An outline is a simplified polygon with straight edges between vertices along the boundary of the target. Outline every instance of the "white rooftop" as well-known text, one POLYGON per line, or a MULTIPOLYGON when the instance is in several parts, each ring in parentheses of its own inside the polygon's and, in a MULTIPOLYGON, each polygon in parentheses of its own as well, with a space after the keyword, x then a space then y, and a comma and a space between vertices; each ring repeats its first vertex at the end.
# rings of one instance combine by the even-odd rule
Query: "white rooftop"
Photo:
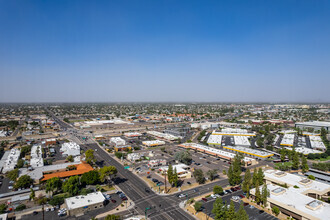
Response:
POLYGON ((69 142, 67 143, 63 143, 60 149, 60 153, 61 151, 63 155, 69 155, 76 156, 80 155, 80 147, 77 143, 73 142, 69 142))
MULTIPOLYGON (((235 153, 231 153, 227 151, 225 151, 210 147, 194 143, 183 143, 185 144, 180 144, 189 147, 191 147, 190 146, 201 150, 210 152, 218 155, 221 156, 227 157, 232 159, 234 158, 236 154, 235 153)), ((253 161, 254 159, 248 157, 244 157, 243 161, 246 162, 253 161)))
POLYGON ((116 146, 122 146, 126 144, 126 141, 120 137, 112 137, 111 139, 110 137, 110 142, 114 143, 116 146))
POLYGON ((151 141, 144 141, 141 143, 148 146, 157 145, 163 145, 166 143, 163 141, 157 140, 153 140, 151 141))
POLYGON ((325 150, 326 148, 326 147, 323 142, 320 136, 309 136, 310 140, 311 146, 313 149, 321 149, 325 150))
POLYGON ((235 150, 238 152, 249 154, 256 156, 263 157, 269 157, 274 155, 272 154, 271 153, 260 150, 250 148, 241 146, 225 146, 224 148, 228 149, 235 150))
POLYGON ((293 146, 294 140, 295 135, 293 134, 291 134, 285 133, 282 139, 281 144, 282 145, 289 146, 293 146))
POLYGON ((250 143, 247 136, 234 136, 234 139, 235 145, 242 146, 250 146, 250 143))
MULTIPOLYGON (((303 153, 305 155, 312 153, 324 153, 321 151, 317 150, 304 147, 297 147, 296 146, 295 151, 299 153, 303 153)), ((284 147, 289 150, 294 150, 290 147, 284 147)))
POLYGON ((128 132, 124 134, 125 136, 130 137, 136 136, 140 136, 143 134, 136 132, 128 132))
MULTIPOLYGON (((173 172, 175 168, 176 169, 177 173, 181 173, 187 171, 187 169, 190 167, 184 164, 178 164, 176 165, 172 165, 173 170, 173 172)), ((159 170, 162 170, 167 172, 168 168, 168 166, 162 166, 164 167, 160 167, 159 170)))
POLYGON ((320 121, 312 121, 310 122, 297 122, 296 125, 300 125, 311 126, 326 127, 330 127, 330 122, 320 121))
POLYGON ((180 137, 169 134, 166 134, 161 132, 153 131, 147 131, 147 133, 153 135, 157 137, 163 138, 167 140, 177 140, 178 138, 182 138, 180 137))
POLYGON ((221 145, 222 139, 222 135, 210 135, 207 142, 208 144, 221 145))
POLYGON ((100 192, 95 192, 85 195, 78 196, 72 197, 65 199, 65 202, 67 206, 68 210, 71 210, 79 208, 93 205, 97 204, 102 203, 105 199, 102 193, 100 192))
POLYGON ((6 161, 4 165, 3 172, 4 173, 8 172, 9 171, 14 170, 15 167, 19 158, 20 154, 20 149, 11 149, 6 161))
POLYGON ((321 182, 310 180, 308 185, 304 185, 299 181, 305 180, 308 178, 292 174, 285 172, 269 169, 271 170, 266 170, 264 171, 265 177, 266 178, 274 180, 277 182, 286 183, 290 186, 298 185, 299 189, 295 189, 299 192, 305 194, 304 192, 308 191, 309 190, 313 190, 321 193, 327 191, 327 192, 330 191, 330 185, 321 182), (286 174, 282 176, 276 175, 276 173, 280 173, 281 172, 286 174))
POLYGON ((43 161, 41 145, 33 145, 31 151, 31 157, 30 164, 33 168, 40 167, 44 166, 44 162, 43 161))
MULTIPOLYGON (((270 196, 268 200, 273 203, 287 206, 293 209, 297 213, 302 212, 306 218, 306 215, 316 218, 324 220, 330 219, 330 204, 325 203, 308 196, 302 194, 298 192, 298 190, 292 187, 288 189, 283 188, 272 184, 268 184, 267 187, 270 192, 270 196), (314 208, 321 204, 320 208, 313 210, 305 206, 309 206, 308 205, 314 208), (278 192, 280 193, 272 193, 272 191, 278 192)), ((250 191, 254 194, 255 188, 250 191)), ((262 187, 261 185, 260 191, 262 187)))

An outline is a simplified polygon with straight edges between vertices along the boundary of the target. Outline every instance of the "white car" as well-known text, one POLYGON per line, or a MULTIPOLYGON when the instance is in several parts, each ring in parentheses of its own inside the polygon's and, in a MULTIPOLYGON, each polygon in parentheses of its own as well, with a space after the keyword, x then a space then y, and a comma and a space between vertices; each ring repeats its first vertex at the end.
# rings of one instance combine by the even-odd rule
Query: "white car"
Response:
POLYGON ((211 194, 211 196, 210 197, 214 199, 218 198, 217 197, 215 194, 211 194))
POLYGON ((180 198, 184 198, 186 196, 184 194, 180 194, 179 197, 180 198))
POLYGON ((13 189, 13 186, 9 186, 8 188, 9 190, 13 189))

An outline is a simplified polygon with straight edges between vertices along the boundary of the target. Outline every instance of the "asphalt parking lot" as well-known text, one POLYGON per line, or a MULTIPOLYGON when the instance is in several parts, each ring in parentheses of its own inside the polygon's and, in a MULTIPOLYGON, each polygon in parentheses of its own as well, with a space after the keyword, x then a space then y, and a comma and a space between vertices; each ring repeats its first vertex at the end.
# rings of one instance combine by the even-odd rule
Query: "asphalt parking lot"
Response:
MULTIPOLYGON (((244 206, 244 208, 249 216, 249 219, 252 220, 272 220, 279 219, 265 212, 263 212, 253 206, 247 205, 248 206, 244 206)), ((210 217, 214 218, 215 215, 212 213, 213 205, 213 204, 215 200, 210 197, 207 197, 208 201, 206 202, 202 201, 204 209, 203 212, 210 216, 210 217)), ((230 203, 232 196, 237 196, 242 194, 243 192, 242 190, 238 190, 238 191, 232 193, 224 196, 222 196, 222 200, 227 204, 231 204, 230 203)), ((242 201, 240 199, 239 202, 234 202, 236 212, 238 210, 242 201)))
MULTIPOLYGON (((84 219, 88 220, 92 218, 101 213, 103 213, 111 210, 115 208, 121 204, 121 200, 118 195, 114 193, 114 194, 109 195, 112 197, 110 198, 116 201, 115 203, 114 203, 110 201, 109 203, 104 206, 104 208, 98 209, 88 212, 82 216, 79 217, 79 219, 86 220, 84 219)), ((77 219, 77 217, 73 216, 65 216, 59 217, 58 214, 58 210, 54 210, 56 211, 50 211, 46 212, 45 210, 45 217, 44 219, 50 220, 61 219, 77 219)), ((42 212, 38 212, 38 213, 34 215, 34 214, 25 215, 20 219, 24 219, 29 220, 27 219, 41 220, 44 218, 43 217, 42 212)), ((122 203, 125 204, 125 203, 126 202, 122 203)))

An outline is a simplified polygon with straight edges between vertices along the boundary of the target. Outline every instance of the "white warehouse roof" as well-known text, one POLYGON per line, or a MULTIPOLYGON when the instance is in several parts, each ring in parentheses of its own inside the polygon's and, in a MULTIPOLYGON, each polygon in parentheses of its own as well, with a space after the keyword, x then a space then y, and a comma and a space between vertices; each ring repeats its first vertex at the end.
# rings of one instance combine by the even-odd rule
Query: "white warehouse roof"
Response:
POLYGON ((63 143, 60 149, 60 153, 61 151, 63 155, 69 155, 76 156, 80 155, 80 147, 77 143, 73 142, 69 142, 67 143, 63 143))
POLYGON ((210 135, 207 142, 209 144, 217 145, 221 145, 222 139, 222 135, 210 135))
POLYGON ((76 196, 65 199, 65 202, 67 206, 68 210, 71 210, 84 207, 93 205, 101 203, 105 200, 105 198, 102 193, 98 191, 99 192, 94 192, 86 195, 76 196))
POLYGON ((43 161, 41 145, 33 145, 31 151, 31 157, 30 164, 33 168, 40 167, 44 166, 44 162, 43 161))
POLYGON ((19 158, 20 154, 20 149, 11 149, 11 150, 6 161, 4 165, 3 172, 4 173, 8 172, 9 171, 14 170, 15 167, 19 158))

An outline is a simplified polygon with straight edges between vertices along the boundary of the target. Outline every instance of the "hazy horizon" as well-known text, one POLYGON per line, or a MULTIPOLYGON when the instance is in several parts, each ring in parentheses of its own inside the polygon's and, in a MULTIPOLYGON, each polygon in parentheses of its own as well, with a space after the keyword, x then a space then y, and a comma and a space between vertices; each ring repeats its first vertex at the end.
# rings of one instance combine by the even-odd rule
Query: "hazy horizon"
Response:
POLYGON ((0 27, 2 31, 0 38, 0 103, 79 103, 154 102, 189 103, 194 102, 215 103, 330 103, 330 25, 330 1, 229 1, 120 1, 40 1, 8 1, 0 0, 0 27))

